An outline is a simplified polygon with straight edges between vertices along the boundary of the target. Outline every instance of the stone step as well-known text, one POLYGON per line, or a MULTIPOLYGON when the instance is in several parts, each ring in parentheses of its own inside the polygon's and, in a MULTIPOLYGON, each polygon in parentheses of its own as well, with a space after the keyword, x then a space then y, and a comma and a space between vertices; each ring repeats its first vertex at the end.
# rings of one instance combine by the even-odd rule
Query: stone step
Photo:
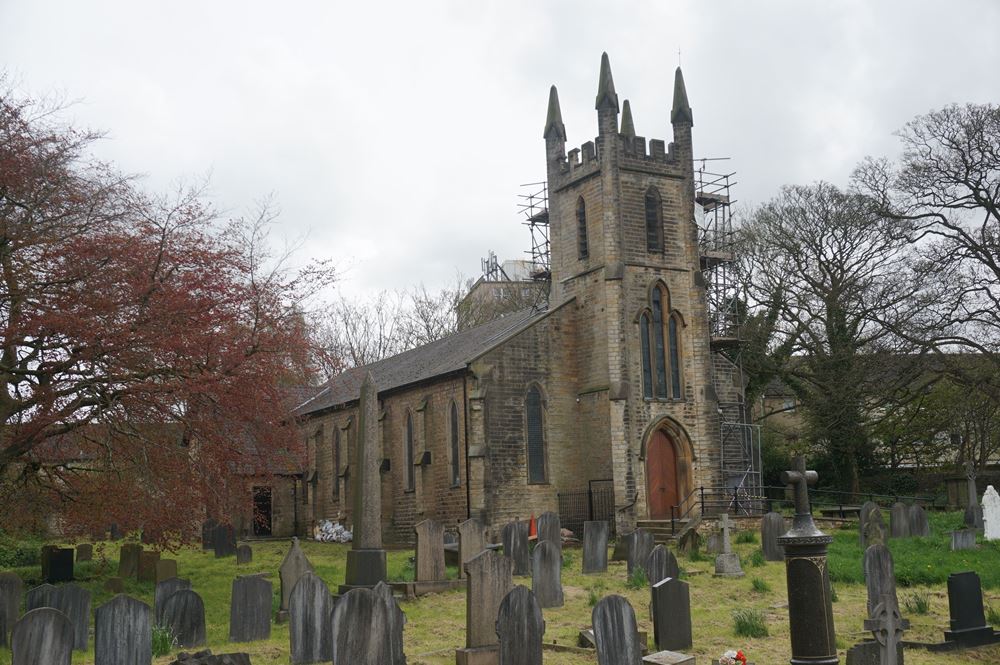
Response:
POLYGON ((672 533, 670 520, 637 520, 636 525, 652 534, 654 538, 654 542, 665 544, 673 542, 690 520, 686 518, 675 520, 675 525, 672 533))

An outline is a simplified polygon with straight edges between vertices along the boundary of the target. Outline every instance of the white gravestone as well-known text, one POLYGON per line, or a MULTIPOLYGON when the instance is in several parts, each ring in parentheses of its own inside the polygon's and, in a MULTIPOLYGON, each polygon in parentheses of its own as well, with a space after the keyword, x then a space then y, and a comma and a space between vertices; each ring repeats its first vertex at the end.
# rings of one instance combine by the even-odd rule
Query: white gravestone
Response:
POLYGON ((984 536, 987 541, 1000 540, 1000 496, 991 484, 989 485, 984 493, 982 501, 984 529, 984 536))

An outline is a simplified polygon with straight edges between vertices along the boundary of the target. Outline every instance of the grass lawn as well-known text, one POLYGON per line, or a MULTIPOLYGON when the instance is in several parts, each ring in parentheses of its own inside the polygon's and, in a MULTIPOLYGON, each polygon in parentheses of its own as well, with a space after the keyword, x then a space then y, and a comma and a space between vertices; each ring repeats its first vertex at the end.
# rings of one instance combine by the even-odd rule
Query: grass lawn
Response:
MULTIPOLYGON (((683 575, 690 584, 695 644, 691 650, 703 665, 728 648, 742 648, 757 665, 775 665, 789 662, 789 644, 784 567, 782 563, 753 564, 752 557, 758 543, 735 541, 734 548, 744 561, 745 579, 713 579, 713 558, 680 556, 683 575), (731 612, 741 607, 763 611, 769 636, 753 639, 735 636, 731 612)), ((932 538, 890 542, 900 583, 899 594, 904 616, 913 624, 905 639, 939 642, 948 623, 948 600, 944 581, 950 572, 974 569, 983 577, 985 601, 1000 610, 1000 548, 997 543, 983 544, 976 552, 949 552, 947 529, 961 522, 961 515, 932 515, 932 538), (925 614, 916 614, 921 605, 927 605, 925 614)), ((248 651, 256 665, 288 664, 288 625, 274 625, 270 641, 247 644, 227 644, 230 588, 234 575, 258 572, 269 573, 277 596, 279 589, 277 570, 289 544, 285 542, 254 542, 254 563, 237 567, 235 558, 215 559, 212 553, 188 548, 176 554, 181 576, 190 579, 205 601, 209 647, 216 653, 248 651)), ((589 624, 591 596, 617 593, 627 597, 635 609, 640 628, 652 635, 648 590, 627 588, 624 562, 611 562, 605 575, 580 574, 582 551, 565 549, 563 578, 565 607, 545 610, 545 641, 575 646, 578 631, 589 624)), ((455 663, 454 649, 464 645, 465 591, 457 591, 400 602, 408 620, 404 632, 405 648, 410 665, 455 663)), ((860 570, 861 553, 855 528, 833 531, 830 565, 837 601, 833 604, 841 661, 847 647, 864 638, 865 590, 860 570)), ((118 544, 95 547, 95 562, 77 566, 78 582, 94 591, 94 607, 109 600, 102 581, 115 573, 118 544), (99 559, 101 549, 111 563, 104 567, 99 559)), ((343 580, 347 545, 306 542, 302 546, 319 575, 334 590, 343 580)), ((912 649, 905 654, 908 665, 1000 662, 1000 646, 958 653, 936 654, 912 649)), ((411 551, 389 552, 389 576, 398 579, 412 578, 411 551)), ((593 655, 545 651, 545 663, 563 665, 597 662, 593 655)), ((153 585, 129 582, 126 592, 152 605, 153 585)), ((29 587, 38 583, 39 568, 15 568, 29 587)), ((73 663, 93 663, 92 640, 90 653, 75 654, 73 663)), ((10 664, 10 651, 0 648, 0 665, 10 664)), ((170 656, 153 659, 159 665, 172 661, 170 656)), ((530 586, 530 578, 515 578, 515 582, 530 586)))

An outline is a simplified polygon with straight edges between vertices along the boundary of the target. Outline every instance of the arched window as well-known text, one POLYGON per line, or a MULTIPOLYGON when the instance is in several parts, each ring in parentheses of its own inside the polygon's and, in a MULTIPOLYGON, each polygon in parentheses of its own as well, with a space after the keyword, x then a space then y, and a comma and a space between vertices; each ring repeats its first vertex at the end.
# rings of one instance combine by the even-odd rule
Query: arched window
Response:
POLYGON ((544 440, 544 429, 542 407, 542 396, 538 386, 531 386, 527 392, 526 401, 527 451, 528 483, 546 483, 545 445, 544 440))
POLYGON ((653 289, 651 298, 653 315, 652 328, 654 344, 653 353, 656 372, 655 393, 656 398, 667 398, 666 359, 664 339, 664 317, 663 313, 665 294, 662 287, 658 286, 653 289))
POLYGON ((578 198, 576 214, 577 218, 578 242, 578 258, 582 260, 588 258, 589 253, 588 248, 587 230, 586 209, 585 202, 582 196, 578 198))
POLYGON ((679 335, 678 318, 676 314, 672 314, 669 319, 668 332, 669 356, 669 363, 671 374, 671 394, 674 399, 681 399, 683 396, 681 386, 681 369, 679 345, 679 335))
POLYGON ((645 195, 645 212, 646 232, 647 252, 663 252, 663 230, 662 207, 660 194, 656 188, 651 186, 647 191, 645 195))
POLYGON ((404 458, 405 474, 405 490, 413 490, 415 487, 414 447, 412 419, 411 414, 407 412, 405 424, 404 458))
POLYGON ((650 309, 641 313, 639 318, 642 380, 643 397, 647 399, 684 399, 683 388, 680 333, 681 323, 679 314, 671 310, 669 293, 663 284, 657 284, 650 292, 650 309))
POLYGON ((458 409, 456 403, 452 400, 450 418, 451 432, 451 485, 455 487, 459 486, 461 481, 460 474, 459 434, 459 424, 458 409))
POLYGON ((650 321, 648 314, 644 312, 640 317, 640 329, 642 364, 642 385, 644 398, 651 399, 653 395, 652 386, 652 360, 649 335, 650 321))
POLYGON ((332 462, 333 466, 332 477, 332 497, 334 501, 339 500, 340 478, 341 446, 341 434, 340 429, 334 426, 334 437, 332 447, 332 462))

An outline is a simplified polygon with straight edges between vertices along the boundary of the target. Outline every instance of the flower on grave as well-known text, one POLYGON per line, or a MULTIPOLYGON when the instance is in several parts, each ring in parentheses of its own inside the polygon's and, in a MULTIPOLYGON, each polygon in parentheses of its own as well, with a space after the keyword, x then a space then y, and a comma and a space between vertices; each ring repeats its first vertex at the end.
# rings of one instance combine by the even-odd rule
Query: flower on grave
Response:
POLYGON ((746 665, 747 659, 741 650, 726 650, 719 659, 719 665, 746 665))

